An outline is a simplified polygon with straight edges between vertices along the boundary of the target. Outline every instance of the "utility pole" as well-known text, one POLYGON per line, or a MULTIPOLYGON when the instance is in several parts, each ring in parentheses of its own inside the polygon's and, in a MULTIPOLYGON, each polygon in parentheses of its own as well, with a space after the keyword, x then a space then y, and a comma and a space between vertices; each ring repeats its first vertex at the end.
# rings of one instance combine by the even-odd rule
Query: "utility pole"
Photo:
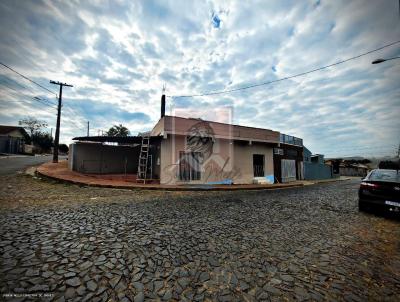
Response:
POLYGON ((53 163, 57 163, 58 161, 58 148, 59 144, 60 124, 61 115, 62 99, 62 90, 63 86, 69 87, 73 87, 73 86, 68 84, 50 80, 51 85, 52 84, 59 85, 59 96, 58 101, 57 120, 55 136, 54 144, 53 157, 53 163))
POLYGON ((87 137, 89 137, 89 121, 87 121, 87 137))
POLYGON ((52 139, 53 128, 51 128, 51 137, 52 139))

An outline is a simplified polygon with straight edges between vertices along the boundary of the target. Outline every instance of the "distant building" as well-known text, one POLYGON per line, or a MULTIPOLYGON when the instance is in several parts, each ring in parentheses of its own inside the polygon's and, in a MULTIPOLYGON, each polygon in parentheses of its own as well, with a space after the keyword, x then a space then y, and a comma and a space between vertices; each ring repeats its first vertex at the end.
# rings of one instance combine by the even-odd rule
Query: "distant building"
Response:
POLYGON ((333 172, 336 173, 341 176, 357 176, 362 177, 366 176, 368 172, 370 169, 367 165, 356 163, 349 162, 345 160, 339 159, 330 159, 325 161, 325 163, 331 166, 332 166, 333 172))
POLYGON ((332 170, 332 166, 328 165, 324 163, 324 155, 320 154, 312 154, 311 151, 304 147, 304 179, 309 180, 326 179, 330 179, 336 177, 332 170))
POLYGON ((15 126, 0 125, 0 153, 15 154, 24 152, 25 138, 28 134, 26 132, 23 127, 15 126))
POLYGON ((365 177, 367 174, 369 169, 366 165, 358 164, 351 164, 341 163, 339 166, 339 174, 342 176, 354 176, 365 177))

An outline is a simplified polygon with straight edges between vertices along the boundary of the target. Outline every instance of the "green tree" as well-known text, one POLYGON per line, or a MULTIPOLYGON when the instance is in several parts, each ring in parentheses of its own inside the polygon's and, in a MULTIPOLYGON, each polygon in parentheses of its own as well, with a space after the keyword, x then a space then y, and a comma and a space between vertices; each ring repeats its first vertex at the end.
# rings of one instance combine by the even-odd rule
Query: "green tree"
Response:
POLYGON ((28 131, 29 131, 31 139, 33 140, 33 137, 36 132, 40 132, 42 129, 47 127, 48 125, 45 121, 39 120, 33 117, 29 116, 28 117, 23 119, 19 121, 19 125, 20 125, 26 129, 28 131))
POLYGON ((125 137, 129 135, 129 131, 128 128, 127 128, 121 124, 117 125, 115 125, 110 128, 107 132, 107 135, 110 136, 120 136, 125 137))
POLYGON ((393 169, 395 170, 400 169, 400 166, 398 162, 391 161, 387 160, 388 161, 382 161, 380 162, 378 167, 380 168, 378 169, 393 169))
POLYGON ((59 151, 62 153, 68 153, 69 149, 69 147, 65 144, 59 144, 59 151))
POLYGON ((37 146, 39 146, 42 150, 43 151, 50 151, 50 150, 53 145, 53 139, 50 135, 49 133, 39 132, 41 131, 37 131, 33 133, 32 139, 32 143, 37 146))

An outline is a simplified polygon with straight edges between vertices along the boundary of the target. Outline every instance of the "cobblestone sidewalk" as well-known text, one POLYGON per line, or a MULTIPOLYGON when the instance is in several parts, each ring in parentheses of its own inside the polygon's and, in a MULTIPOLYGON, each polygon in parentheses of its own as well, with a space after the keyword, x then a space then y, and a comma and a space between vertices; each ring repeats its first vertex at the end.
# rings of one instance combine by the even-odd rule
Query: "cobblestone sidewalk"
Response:
POLYGON ((0 279, 2 299, 6 301, 29 299, 65 301, 265 301, 299 300, 330 301, 400 300, 400 221, 357 212, 357 181, 348 181, 267 192, 161 192, 116 190, 57 184, 26 176, 19 175, 0 178, 0 250, 1 256, 0 279), (49 294, 41 299, 36 297, 12 298, 6 294, 49 294))

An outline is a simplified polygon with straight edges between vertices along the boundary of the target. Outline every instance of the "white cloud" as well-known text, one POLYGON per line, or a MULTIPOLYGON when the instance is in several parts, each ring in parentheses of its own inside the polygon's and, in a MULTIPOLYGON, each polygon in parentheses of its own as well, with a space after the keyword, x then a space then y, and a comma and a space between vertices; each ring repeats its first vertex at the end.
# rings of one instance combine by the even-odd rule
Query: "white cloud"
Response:
MULTIPOLYGON (((126 124, 133 133, 150 128, 158 120, 161 89, 165 82, 168 95, 195 94, 206 91, 227 89, 272 80, 301 72, 356 55, 396 40, 400 35, 398 23, 398 0, 369 2, 361 1, 281 1, 277 2, 249 1, 114 1, 109 3, 93 1, 60 3, 51 1, 20 2, 8 0, 0 2, 0 60, 54 90, 47 82, 51 79, 72 83, 74 88, 65 88, 61 139, 68 142, 73 136, 85 134, 84 127, 89 119, 94 129, 107 129, 114 123, 126 124), (212 19, 214 13, 221 21, 218 27, 212 19)), ((320 72, 278 83, 231 94, 193 98, 167 98, 167 108, 181 108, 187 111, 200 110, 210 107, 233 106, 235 123, 272 129, 302 137, 309 148, 316 153, 343 154, 339 149, 359 150, 360 154, 369 147, 396 145, 400 137, 399 81, 400 61, 391 61, 377 65, 369 64, 375 58, 399 55, 399 44, 374 54, 320 72)), ((23 92, 12 94, 5 81, 0 81, 0 122, 11 124, 34 111, 37 116, 48 120, 51 125, 55 125, 55 115, 48 113, 49 108, 25 97, 23 92)), ((55 97, 19 78, 20 82, 53 101, 55 97)), ((10 74, 1 69, 1 75, 10 74)))

